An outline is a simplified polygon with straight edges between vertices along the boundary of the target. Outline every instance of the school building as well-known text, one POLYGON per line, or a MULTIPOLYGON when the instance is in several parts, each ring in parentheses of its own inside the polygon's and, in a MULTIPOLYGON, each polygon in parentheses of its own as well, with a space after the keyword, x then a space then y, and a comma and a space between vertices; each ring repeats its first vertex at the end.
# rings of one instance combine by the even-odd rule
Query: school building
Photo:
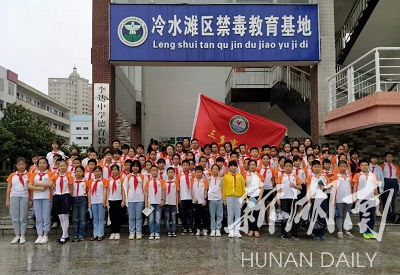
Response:
MULTIPOLYGON (((379 146, 380 151, 389 150, 399 151, 400 118, 397 114, 400 104, 399 84, 400 80, 400 40, 397 19, 400 1, 392 0, 270 0, 261 1, 233 0, 207 1, 127 0, 93 0, 92 46, 93 112, 93 142, 94 146, 107 145, 115 138, 134 145, 141 143, 147 144, 151 138, 191 136, 198 92, 220 101, 287 125, 289 138, 302 138, 311 136, 314 141, 334 143, 348 141, 353 148, 369 151, 379 146), (150 4, 165 4, 232 4, 231 10, 236 10, 234 5, 247 4, 301 4, 318 6, 318 22, 319 60, 310 62, 291 60, 287 61, 241 62, 204 62, 152 62, 148 60, 137 61, 116 59, 111 48, 113 32, 118 28, 110 19, 111 9, 117 4, 150 4)), ((146 35, 155 35, 162 30, 156 23, 164 22, 164 33, 174 27, 167 19, 161 20, 155 16, 153 20, 154 25, 149 27, 146 35)), ((152 48, 182 47, 171 43, 158 43, 154 42, 152 48)), ((309 47, 299 41, 288 47, 309 47)), ((128 27, 131 35, 135 34, 134 23, 128 27)), ((207 22, 201 21, 202 26, 207 32, 207 22)), ((268 47, 267 43, 260 43, 256 47, 268 47)), ((196 46, 189 43, 183 47, 196 46)), ((185 27, 182 17, 181 28, 185 27)))
POLYGON ((85 151, 91 146, 92 140, 92 116, 90 115, 71 115, 70 137, 70 145, 76 144, 80 147, 85 151))
POLYGON ((69 145, 70 135, 70 110, 61 102, 56 100, 18 79, 18 74, 12 71, 0 66, 0 117, 3 116, 2 110, 11 104, 16 104, 21 105, 27 109, 32 116, 48 123, 50 129, 58 135, 63 137, 69 145))

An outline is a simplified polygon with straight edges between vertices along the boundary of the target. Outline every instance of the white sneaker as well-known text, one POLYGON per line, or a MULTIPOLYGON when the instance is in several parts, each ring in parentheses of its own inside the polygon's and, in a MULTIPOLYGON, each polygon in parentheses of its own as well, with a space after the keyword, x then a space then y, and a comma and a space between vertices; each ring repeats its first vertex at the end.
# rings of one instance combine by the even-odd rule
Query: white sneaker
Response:
POLYGON ((221 237, 221 233, 219 229, 218 228, 215 232, 215 236, 217 237, 221 237))
POLYGON ((236 231, 235 233, 235 237, 240 238, 242 238, 242 236, 239 231, 236 231))
POLYGON ((20 236, 15 236, 11 242, 11 244, 17 244, 20 240, 20 236))
POLYGON ((228 236, 229 238, 233 238, 235 235, 233 230, 230 230, 228 236))
POLYGON ((58 223, 56 222, 54 222, 51 227, 53 229, 58 227, 58 223))
POLYGON ((207 236, 207 229, 203 229, 202 235, 205 236, 207 236))
POLYGON ((40 244, 43 237, 44 236, 38 236, 38 237, 34 243, 35 244, 40 244))
POLYGON ((117 233, 115 235, 115 240, 120 240, 120 235, 121 234, 117 233))
POLYGON ((137 233, 136 235, 136 239, 142 239, 142 234, 141 233, 137 233))
POLYGON ((200 231, 201 230, 197 229, 196 234, 196 236, 200 236, 201 234, 200 235, 200 231))
POLYGON ((149 240, 154 240, 154 233, 151 233, 149 237, 149 240))
POLYGON ((155 237, 154 238, 155 240, 159 240, 160 238, 160 234, 159 233, 155 233, 155 237))
POLYGON ((109 240, 114 240, 115 238, 115 234, 111 234, 111 237, 110 235, 109 240))
POLYGON ((212 229, 210 235, 211 236, 216 236, 216 233, 214 229, 212 229))
POLYGON ((21 236, 19 242, 21 244, 25 244, 26 242, 26 237, 25 236, 21 236))
POLYGON ((48 236, 43 236, 41 239, 40 244, 45 244, 49 241, 48 236))
POLYGON ((130 234, 129 236, 129 240, 134 240, 135 236, 134 234, 130 234))

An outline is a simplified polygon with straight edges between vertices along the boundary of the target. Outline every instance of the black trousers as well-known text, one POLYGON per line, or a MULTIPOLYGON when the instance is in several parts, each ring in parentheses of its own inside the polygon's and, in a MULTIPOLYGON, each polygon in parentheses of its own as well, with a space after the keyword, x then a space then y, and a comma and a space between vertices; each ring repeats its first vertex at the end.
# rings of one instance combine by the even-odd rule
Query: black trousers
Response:
POLYGON ((194 205, 194 209, 195 223, 196 229, 200 230, 202 229, 206 229, 210 226, 208 226, 207 218, 208 214, 207 210, 207 206, 203 206, 202 204, 192 204, 194 205))
POLYGON ((186 230, 194 228, 193 227, 193 204, 191 199, 189 200, 181 200, 182 224, 183 229, 187 229, 186 230))
POLYGON ((122 200, 119 200, 115 201, 109 201, 110 209, 109 207, 109 212, 111 223, 111 233, 120 233, 122 221, 123 208, 121 206, 122 200))
MULTIPOLYGON (((252 231, 260 231, 259 226, 258 228, 257 223, 260 211, 259 210, 255 210, 251 212, 248 214, 254 218, 254 219, 253 223, 249 218, 249 230, 252 231)), ((253 198, 256 200, 258 200, 259 197, 258 196, 253 198)), ((248 199, 251 199, 251 197, 248 197, 248 199)))
MULTIPOLYGON (((292 234, 297 234, 297 225, 294 221, 294 217, 297 213, 297 210, 295 206, 296 204, 296 200, 292 199, 281 199, 281 210, 290 214, 289 220, 292 219, 293 219, 292 226, 290 231, 292 234)), ((281 226, 281 234, 284 235, 288 233, 285 229, 287 222, 283 222, 281 226)))

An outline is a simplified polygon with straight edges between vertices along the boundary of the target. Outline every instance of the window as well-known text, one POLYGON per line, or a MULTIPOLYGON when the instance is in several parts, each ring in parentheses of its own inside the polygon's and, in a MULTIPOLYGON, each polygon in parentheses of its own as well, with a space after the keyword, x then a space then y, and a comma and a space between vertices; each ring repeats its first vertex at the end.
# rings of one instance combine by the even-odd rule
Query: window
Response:
POLYGON ((8 91, 9 95, 12 95, 13 97, 14 93, 15 84, 9 81, 8 82, 8 91))
POLYGON ((79 137, 76 137, 77 140, 81 140, 83 138, 79 137))
POLYGON ((80 127, 76 127, 76 130, 82 130, 82 128, 80 127))
POLYGON ((4 79, 0 78, 0 91, 3 92, 4 90, 4 79))
POLYGON ((83 127, 83 130, 89 130, 89 127, 83 127))
POLYGON ((86 140, 90 139, 87 137, 82 138, 85 140, 86 140))

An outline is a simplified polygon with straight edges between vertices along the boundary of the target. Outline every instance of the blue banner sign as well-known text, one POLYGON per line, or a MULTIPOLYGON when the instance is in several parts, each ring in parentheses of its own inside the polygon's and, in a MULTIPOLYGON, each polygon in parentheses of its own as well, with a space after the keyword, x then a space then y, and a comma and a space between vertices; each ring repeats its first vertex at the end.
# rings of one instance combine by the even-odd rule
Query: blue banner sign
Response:
POLYGON ((110 9, 110 61, 153 62, 231 62, 320 61, 318 5, 283 5, 275 4, 253 5, 230 4, 222 5, 173 5, 151 4, 147 5, 135 4, 111 4, 110 9))

